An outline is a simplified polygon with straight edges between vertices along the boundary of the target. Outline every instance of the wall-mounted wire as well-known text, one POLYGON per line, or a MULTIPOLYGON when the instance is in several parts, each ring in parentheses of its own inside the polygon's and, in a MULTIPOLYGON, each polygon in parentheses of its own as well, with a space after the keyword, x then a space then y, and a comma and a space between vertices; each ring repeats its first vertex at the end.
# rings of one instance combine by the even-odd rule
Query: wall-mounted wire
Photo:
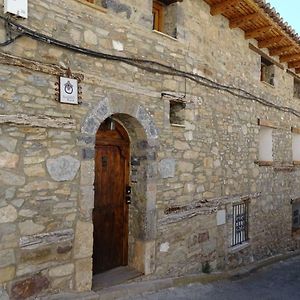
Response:
POLYGON ((11 27, 9 22, 7 22, 7 19, 4 19, 5 23, 6 39, 4 42, 0 42, 0 46, 6 46, 12 43, 17 39, 22 36, 22 34, 18 34, 14 36, 13 37, 13 32, 12 27, 11 27))
POLYGON ((225 92, 242 99, 247 100, 254 101, 262 105, 276 109, 280 111, 290 113, 300 118, 300 112, 292 108, 275 104, 261 97, 259 97, 241 88, 222 84, 216 82, 203 76, 189 72, 183 71, 171 66, 154 61, 142 59, 119 56, 96 51, 81 47, 58 40, 46 35, 37 32, 0 15, 0 19, 4 20, 11 28, 14 31, 20 33, 12 40, 6 41, 2 46, 11 43, 21 36, 25 36, 41 42, 50 44, 70 50, 74 51, 74 52, 87 55, 93 57, 106 60, 122 62, 124 63, 152 73, 174 76, 188 79, 205 87, 225 92))

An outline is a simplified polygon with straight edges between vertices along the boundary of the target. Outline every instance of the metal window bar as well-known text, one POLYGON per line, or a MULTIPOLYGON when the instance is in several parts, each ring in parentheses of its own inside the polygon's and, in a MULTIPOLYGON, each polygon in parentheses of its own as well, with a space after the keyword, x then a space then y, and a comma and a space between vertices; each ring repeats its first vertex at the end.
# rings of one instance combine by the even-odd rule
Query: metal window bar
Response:
POLYGON ((241 244, 246 241, 248 240, 248 204, 249 203, 246 202, 242 203, 233 205, 233 217, 232 238, 232 246, 235 246, 241 244))

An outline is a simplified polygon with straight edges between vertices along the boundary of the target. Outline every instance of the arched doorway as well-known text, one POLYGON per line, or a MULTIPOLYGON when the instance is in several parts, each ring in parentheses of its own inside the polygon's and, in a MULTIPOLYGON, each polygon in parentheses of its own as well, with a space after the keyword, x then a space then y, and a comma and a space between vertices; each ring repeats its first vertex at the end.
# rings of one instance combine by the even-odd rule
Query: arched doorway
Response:
POLYGON ((127 133, 120 123, 108 117, 101 125, 96 135, 95 152, 95 157, 94 208, 93 213, 94 235, 93 258, 93 275, 98 274, 111 269, 121 266, 126 266, 128 263, 128 205, 130 201, 129 174, 130 140, 127 133))
MULTIPOLYGON (((79 200, 79 208, 81 213, 81 217, 84 218, 87 224, 93 223, 91 211, 94 209, 95 199, 95 157, 94 152, 97 132, 102 125, 109 118, 114 119, 128 135, 130 139, 130 171, 130 184, 132 188, 132 202, 129 206, 128 235, 128 267, 137 271, 141 274, 149 275, 155 271, 156 241, 156 197, 157 175, 157 151, 159 144, 158 135, 158 131, 152 117, 142 105, 138 104, 139 99, 129 99, 119 98, 115 101, 110 97, 104 97, 89 111, 82 124, 79 140, 79 144, 83 147, 82 151, 84 159, 81 163, 80 172, 81 179, 80 183, 81 193, 79 200)), ((82 286, 89 287, 93 284, 93 289, 97 289, 97 281, 99 277, 106 277, 107 272, 101 273, 96 276, 92 276, 94 270, 92 266, 93 259, 90 259, 96 246, 93 240, 93 231, 96 224, 91 224, 93 229, 86 232, 87 243, 86 247, 88 251, 85 258, 91 263, 86 267, 88 271, 84 274, 82 268, 76 268, 75 272, 76 282, 76 288, 83 291, 82 286)), ((78 250, 74 250, 74 256, 81 262, 83 258, 82 253, 78 250)), ((80 232, 76 230, 75 237, 80 236, 80 232)), ((114 267, 111 271, 117 270, 114 267)))

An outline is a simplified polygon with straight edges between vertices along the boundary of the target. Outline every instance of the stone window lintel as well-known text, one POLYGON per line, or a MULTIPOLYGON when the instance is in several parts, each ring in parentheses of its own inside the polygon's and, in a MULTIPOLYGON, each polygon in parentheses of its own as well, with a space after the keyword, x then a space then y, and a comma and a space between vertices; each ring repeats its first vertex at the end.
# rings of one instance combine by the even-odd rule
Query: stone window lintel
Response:
POLYGON ((296 134, 300 134, 300 128, 292 127, 291 128, 291 132, 296 134))
POLYGON ((275 125, 272 121, 264 119, 258 119, 258 125, 261 126, 267 127, 271 128, 276 129, 279 127, 275 125))
POLYGON ((256 162, 255 160, 255 164, 257 164, 259 166, 273 166, 274 162, 272 161, 261 161, 257 160, 256 162))

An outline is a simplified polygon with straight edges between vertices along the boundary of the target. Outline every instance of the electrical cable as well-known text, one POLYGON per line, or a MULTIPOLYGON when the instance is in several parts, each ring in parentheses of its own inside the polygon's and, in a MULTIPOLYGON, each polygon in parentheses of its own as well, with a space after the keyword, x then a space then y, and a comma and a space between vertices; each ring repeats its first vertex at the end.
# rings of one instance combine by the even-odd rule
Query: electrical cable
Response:
POLYGON ((13 42, 21 36, 26 36, 32 39, 45 43, 50 44, 74 51, 74 52, 106 60, 123 62, 124 63, 152 73, 180 77, 190 80, 205 87, 226 92, 234 96, 247 100, 255 101, 265 106, 273 108, 281 111, 290 113, 300 118, 300 112, 292 108, 275 104, 263 98, 250 93, 243 89, 218 83, 212 80, 200 75, 180 70, 174 67, 151 60, 119 56, 96 51, 70 44, 56 39, 28 28, 0 15, 0 19, 4 20, 11 30, 20 33, 15 37, 9 39, 3 43, 0 43, 0 46, 5 46, 13 42))
POLYGON ((21 34, 19 34, 14 37, 12 37, 12 32, 11 27, 7 21, 5 19, 5 26, 7 38, 4 42, 0 42, 0 46, 6 46, 12 43, 17 39, 23 35, 21 34))
POLYGON ((1 48, 2 46, 6 46, 12 43, 17 39, 23 35, 21 34, 17 35, 16 37, 8 39, 5 41, 0 43, 1 48))

